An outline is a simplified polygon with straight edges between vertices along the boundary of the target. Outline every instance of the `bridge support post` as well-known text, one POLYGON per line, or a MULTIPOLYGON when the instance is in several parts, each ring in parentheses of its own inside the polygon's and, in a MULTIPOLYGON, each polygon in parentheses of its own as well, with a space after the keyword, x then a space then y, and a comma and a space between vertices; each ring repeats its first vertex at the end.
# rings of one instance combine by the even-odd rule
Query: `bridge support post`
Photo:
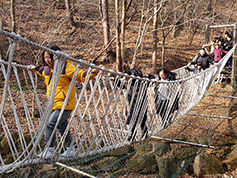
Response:
POLYGON ((205 44, 208 44, 209 42, 209 25, 206 25, 206 29, 205 38, 205 44))
MULTIPOLYGON (((236 87, 236 48, 233 54, 232 63, 232 69, 231 78, 232 88, 235 89, 236 87)), ((236 27, 237 23, 235 23, 233 29, 233 47, 236 43, 236 32, 237 28, 236 27)))

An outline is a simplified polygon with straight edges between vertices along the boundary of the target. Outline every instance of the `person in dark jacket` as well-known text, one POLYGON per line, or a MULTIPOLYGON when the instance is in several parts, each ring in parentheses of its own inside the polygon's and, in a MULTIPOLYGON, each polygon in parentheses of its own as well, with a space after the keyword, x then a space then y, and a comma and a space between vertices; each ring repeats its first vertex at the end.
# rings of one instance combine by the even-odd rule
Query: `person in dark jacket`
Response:
MULTIPOLYGON (((147 137, 148 129, 146 125, 147 115, 147 108, 148 104, 147 95, 147 86, 144 86, 140 80, 127 78, 125 80, 127 81, 123 82, 119 80, 114 82, 117 83, 118 88, 119 87, 125 89, 130 89, 126 92, 128 92, 128 100, 130 108, 128 116, 126 120, 126 124, 128 125, 131 123, 133 123, 131 127, 131 133, 129 137, 128 136, 128 141, 134 141, 136 136, 136 131, 135 130, 138 123, 139 118, 142 118, 140 125, 140 126, 142 130, 142 134, 141 139, 145 136, 145 138, 147 137), (131 85, 129 88, 129 84, 131 85)), ((144 77, 142 73, 139 69, 128 69, 123 72, 127 74, 139 77, 144 77)))
POLYGON ((158 80, 158 84, 156 85, 154 89, 155 95, 155 104, 156 114, 160 114, 159 115, 161 118, 164 128, 168 127, 171 123, 171 117, 170 117, 173 112, 178 109, 178 104, 179 100, 178 96, 178 92, 175 93, 174 91, 177 91, 172 88, 172 85, 168 85, 168 84, 164 82, 167 81, 177 80, 176 78, 177 74, 168 70, 164 68, 159 72, 159 75, 157 76, 150 74, 149 73, 147 77, 151 79, 157 78, 158 80), (160 84, 159 81, 162 81, 160 84), (172 99, 175 98, 174 100, 172 99), (173 100, 172 102, 170 101, 173 100))
MULTIPOLYGON (((226 40, 223 46, 223 49, 228 52, 229 51, 233 48, 233 42, 232 37, 229 33, 227 34, 226 35, 226 40)), ((231 68, 232 66, 232 55, 227 62, 226 65, 226 67, 231 68)))
POLYGON ((202 63, 203 68, 205 69, 210 67, 210 64, 213 64, 213 59, 206 53, 205 48, 202 48, 195 59, 190 63, 193 65, 194 65, 198 63, 202 63))

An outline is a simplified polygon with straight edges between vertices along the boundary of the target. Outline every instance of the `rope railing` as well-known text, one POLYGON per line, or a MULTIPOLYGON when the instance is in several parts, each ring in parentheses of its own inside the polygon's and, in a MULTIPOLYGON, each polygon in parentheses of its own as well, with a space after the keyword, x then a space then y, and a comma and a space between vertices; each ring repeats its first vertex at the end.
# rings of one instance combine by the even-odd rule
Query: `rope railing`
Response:
POLYGON ((144 140, 143 131, 146 127, 148 138, 153 136, 173 123, 185 114, 201 100, 220 73, 228 59, 233 53, 236 46, 218 63, 198 74, 193 74, 187 71, 184 67, 174 70, 177 75, 178 80, 174 81, 153 81, 149 79, 129 75, 102 68, 71 57, 61 52, 56 52, 12 33, 0 30, 0 37, 11 39, 10 55, 8 61, 0 60, 1 70, 3 74, 4 86, 1 90, 0 127, 0 139, 7 144, 4 153, 0 151, 0 174, 10 171, 22 166, 48 162, 62 162, 71 161, 99 154, 128 145, 134 142, 144 140), (65 97, 64 104, 59 115, 59 118, 48 142, 48 144, 44 145, 44 134, 54 102, 56 89, 66 60, 73 61, 78 71, 86 67, 89 68, 86 75, 90 76, 93 69, 100 69, 99 73, 95 78, 90 81, 88 76, 83 83, 76 82, 78 72, 74 73, 69 89, 65 97), (28 63, 18 64, 13 62, 20 52, 15 50, 15 45, 27 47, 30 47, 39 52, 46 51, 55 56, 55 62, 49 95, 48 99, 44 87, 36 87, 34 75, 28 69, 28 63), (71 92, 74 86, 76 87, 76 105, 68 120, 68 124, 64 133, 60 136, 56 129, 60 119, 68 103, 71 92), (58 135, 56 138, 56 147, 53 158, 48 160, 36 157, 37 155, 49 149, 49 144, 53 138, 54 132, 58 135), (60 155, 65 149, 64 142, 69 132, 72 134, 72 141, 69 150, 75 147, 76 155, 73 157, 63 157, 60 155), (156 99, 158 94, 156 90, 166 94, 167 102, 161 102, 156 99), (32 102, 36 103, 36 109, 39 113, 37 117, 32 117, 31 110, 33 106, 32 102), (132 110, 131 122, 127 125, 127 120, 132 110), (27 89, 24 90, 24 78, 27 78, 27 89), (129 93, 132 93, 130 103, 135 103, 131 106, 128 102, 129 93), (156 108, 164 108, 162 112, 156 108), (178 102, 176 110, 173 108, 178 102), (24 70, 25 77, 21 76, 24 70), (35 96, 35 102, 33 99, 33 93, 35 96), (126 83, 126 78, 130 78, 126 83), (143 118, 146 117, 145 124, 143 118), (132 136, 133 140, 128 138, 132 136), (111 76, 115 76, 112 80, 111 76))

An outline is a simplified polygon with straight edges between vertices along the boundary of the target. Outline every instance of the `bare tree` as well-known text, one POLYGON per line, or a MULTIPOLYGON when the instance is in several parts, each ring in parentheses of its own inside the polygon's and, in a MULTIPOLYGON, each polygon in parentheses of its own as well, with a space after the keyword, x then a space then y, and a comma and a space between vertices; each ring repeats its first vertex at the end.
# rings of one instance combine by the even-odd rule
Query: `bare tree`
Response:
POLYGON ((126 18, 126 14, 127 0, 123 0, 122 9, 122 16, 121 31, 121 37, 122 35, 121 40, 121 58, 122 64, 123 66, 124 56, 124 48, 125 34, 126 18))
MULTIPOLYGON (((104 36, 105 39, 104 44, 106 43, 106 45, 105 47, 96 58, 93 59, 92 62, 93 63, 106 52, 107 53, 106 57, 110 56, 109 57, 110 59, 114 59, 115 58, 115 54, 117 56, 121 56, 121 60, 117 60, 122 64, 119 65, 123 67, 119 70, 122 71, 123 69, 124 54, 125 46, 124 48, 125 34, 125 28, 131 21, 134 16, 137 12, 137 10, 138 9, 134 8, 134 11, 128 18, 127 13, 131 6, 133 0, 130 0, 128 4, 126 0, 126 2, 123 2, 122 7, 122 12, 118 11, 117 14, 118 19, 118 24, 116 24, 118 35, 116 32, 116 34, 112 39, 107 42, 106 37, 107 33, 104 36), (119 45, 118 48, 116 46, 116 51, 118 54, 118 55, 113 52, 111 49, 111 45, 115 39, 116 39, 119 38, 119 41, 117 45, 119 45), (121 19, 120 17, 121 15, 121 19)), ((108 22, 108 26, 107 25, 103 25, 104 33, 107 32, 105 31, 109 32, 110 30, 106 31, 106 28, 109 27, 109 19, 108 22)), ((103 4, 99 5, 101 10, 102 10, 102 5, 103 4)), ((100 14, 102 14, 102 18, 104 18, 103 13, 100 14)), ((107 9, 108 11, 108 6, 107 9)))
POLYGON ((145 35, 146 29, 148 22, 152 20, 153 16, 159 12, 168 1, 169 0, 162 0, 162 1, 157 4, 159 4, 159 8, 153 13, 152 14, 144 23, 144 18, 149 12, 153 10, 155 6, 154 6, 150 9, 148 9, 145 13, 145 5, 146 1, 144 0, 143 0, 143 4, 141 12, 141 18, 139 30, 134 53, 133 58, 132 64, 131 64, 130 68, 133 68, 135 65, 136 59, 138 58, 136 58, 138 50, 141 45, 143 41, 143 39, 145 35))
POLYGON ((68 17, 71 24, 73 28, 73 31, 72 29, 71 35, 76 31, 77 25, 75 22, 71 11, 70 0, 65 0, 66 12, 67 17, 68 17))
MULTIPOLYGON (((177 12, 176 15, 176 19, 177 20, 173 21, 169 19, 174 12, 180 9, 182 9, 181 7, 185 6, 189 1, 190 0, 186 0, 185 2, 182 1, 179 5, 175 4, 177 6, 171 10, 170 9, 166 9, 166 12, 168 13, 163 13, 163 11, 160 11, 159 15, 161 24, 162 38, 162 46, 161 61, 161 65, 162 69, 164 67, 165 55, 165 47, 166 39, 170 33, 176 25, 178 21, 180 21, 181 17, 182 19, 186 11, 185 7, 181 13, 180 12, 178 19, 177 16, 177 12), (168 27, 165 27, 166 26, 168 27)), ((170 8, 170 6, 166 6, 166 8, 170 8)), ((163 10, 165 10, 164 8, 163 10)))
POLYGON ((1 8, 0 19, 0 29, 3 29, 3 20, 4 22, 3 17, 4 11, 3 4, 3 0, 1 0, 0 3, 1 8))
MULTIPOLYGON (((3 29, 3 20, 4 22, 3 17, 4 10, 3 5, 3 0, 0 1, 1 5, 0 3, 1 7, 0 20, 0 29, 3 29)), ((0 47, 0 58, 2 61, 3 57, 3 51, 0 47)))
MULTIPOLYGON (((226 24, 230 23, 231 18, 233 14, 233 12, 235 8, 236 0, 233 0, 233 5, 231 6, 231 10, 229 14, 228 20, 227 20, 226 24)), ((226 29, 225 29, 224 33, 228 30, 226 29)))
POLYGON ((16 32, 15 19, 15 0, 11 0, 11 11, 12 25, 12 32, 16 32))
POLYGON ((156 30, 158 26, 158 13, 156 13, 157 9, 158 9, 157 6, 158 0, 154 0, 154 10, 153 25, 153 44, 152 59, 152 64, 153 68, 152 66, 153 72, 155 74, 157 74, 157 68, 156 70, 157 62, 157 40, 158 42, 157 34, 157 30, 156 30))
MULTIPOLYGON (((217 0, 214 0, 212 14, 212 19, 211 23, 214 24, 215 23, 215 19, 216 11, 217 0)), ((212 30, 210 35, 212 38, 213 35, 212 34, 212 30)))
POLYGON ((211 23, 210 19, 212 18, 207 18, 208 19, 204 20, 207 16, 208 17, 207 12, 209 14, 210 7, 209 3, 211 3, 211 1, 210 0, 205 8, 201 8, 199 7, 203 7, 203 1, 200 1, 196 0, 194 4, 193 2, 193 8, 192 6, 189 10, 189 17, 190 15, 189 24, 189 30, 187 32, 189 41, 188 44, 191 45, 195 35, 197 33, 198 29, 200 26, 204 26, 204 23, 201 23, 199 19, 203 19, 204 22, 209 23, 207 22, 211 23))
MULTIPOLYGON (((103 26, 104 40, 104 46, 107 46, 110 40, 110 27, 109 22, 108 7, 108 0, 102 0, 102 22, 103 26)), ((108 53, 111 51, 111 47, 110 46, 107 50, 107 54, 108 53)), ((105 59, 103 60, 106 60, 106 56, 105 59)), ((109 55, 110 57, 112 56, 110 55, 109 55)))
POLYGON ((72 27, 72 33, 71 31, 70 35, 73 35, 76 31, 78 27, 84 27, 84 24, 80 22, 76 22, 73 17, 72 9, 70 3, 71 3, 70 0, 65 0, 66 12, 66 14, 69 19, 70 23, 72 27))
POLYGON ((119 6, 119 0, 115 0, 115 7, 116 23, 116 70, 118 71, 122 71, 123 69, 123 62, 121 56, 121 50, 120 35, 120 21, 119 6))

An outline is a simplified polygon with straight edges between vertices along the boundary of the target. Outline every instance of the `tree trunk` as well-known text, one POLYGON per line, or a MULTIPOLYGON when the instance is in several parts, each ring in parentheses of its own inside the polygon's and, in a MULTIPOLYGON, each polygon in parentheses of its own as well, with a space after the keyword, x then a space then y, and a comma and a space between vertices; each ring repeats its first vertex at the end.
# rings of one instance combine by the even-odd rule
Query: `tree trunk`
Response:
POLYGON ((126 16, 126 12, 127 0, 123 0, 122 13, 122 17, 121 32, 121 37, 122 35, 121 40, 121 59, 122 65, 123 67, 124 55, 124 46, 125 36, 125 32, 126 16))
POLYGON ((73 16, 71 12, 70 0, 65 0, 66 12, 67 17, 68 17, 70 22, 72 26, 72 32, 69 34, 71 35, 75 33, 77 28, 79 25, 79 23, 76 23, 74 20, 73 16))
MULTIPOLYGON (((0 21, 0 29, 3 29, 3 15, 4 11, 3 6, 3 0, 1 0, 0 4, 1 2, 1 8, 0 21)), ((0 60, 3 60, 3 51, 4 50, 0 49, 0 60)))
POLYGON ((166 37, 165 36, 165 32, 163 28, 162 30, 163 37, 162 44, 162 48, 161 61, 161 68, 164 68, 164 63, 165 49, 165 41, 166 37))
POLYGON ((15 21, 15 0, 11 0, 11 11, 12 25, 12 32, 16 33, 14 32, 16 32, 15 21))
POLYGON ((120 36, 120 32, 119 17, 119 0, 115 0, 115 5, 116 21, 116 70, 118 71, 122 71, 123 69, 121 57, 121 49, 120 36))
POLYGON ((67 17, 68 17, 72 26, 74 26, 75 23, 74 22, 73 15, 72 17, 71 11, 70 0, 65 0, 66 12, 67 17))
MULTIPOLYGON (((104 40, 104 46, 107 46, 110 40, 110 28, 109 23, 108 8, 108 0, 102 0, 102 22, 103 26, 104 40)), ((107 52, 110 51, 111 51, 111 47, 109 47, 107 51, 107 52)), ((106 60, 106 59, 107 58, 103 59, 106 60)), ((111 56, 110 57, 111 59, 111 56)))
POLYGON ((154 14, 155 12, 153 19, 153 47, 152 52, 153 50, 152 55, 152 70, 154 74, 157 74, 157 68, 156 70, 157 66, 157 40, 158 42, 157 35, 158 19, 158 13, 156 13, 157 9, 157 6, 158 0, 154 0, 154 6, 155 4, 154 10, 154 14))
POLYGON ((99 10, 101 18, 103 18, 102 5, 102 0, 99 0, 99 10))

